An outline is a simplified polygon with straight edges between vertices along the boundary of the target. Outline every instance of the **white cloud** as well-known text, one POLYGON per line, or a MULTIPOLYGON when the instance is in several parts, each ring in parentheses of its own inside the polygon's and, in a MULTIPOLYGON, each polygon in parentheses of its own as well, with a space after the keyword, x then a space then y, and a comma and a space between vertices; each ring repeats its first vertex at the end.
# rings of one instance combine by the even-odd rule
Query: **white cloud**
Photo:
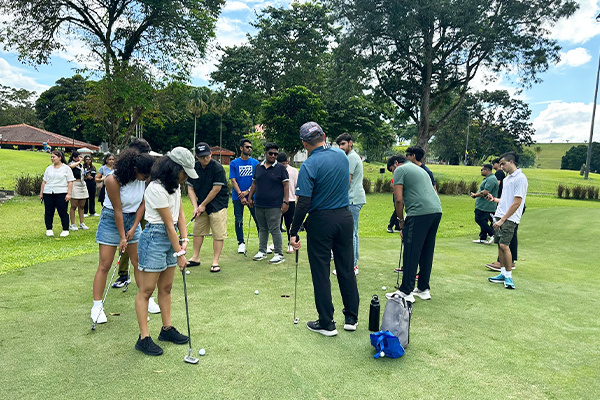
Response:
POLYGON ((555 66, 559 67, 562 66, 577 67, 585 64, 589 62, 592 58, 587 49, 580 47, 568 51, 565 53, 560 52, 561 61, 555 66))
POLYGON ((0 81, 3 85, 17 88, 21 88, 39 93, 43 92, 50 87, 36 82, 34 78, 25 75, 23 69, 10 65, 5 59, 0 57, 0 81))
POLYGON ((596 35, 600 34, 600 23, 594 19, 598 14, 599 8, 596 0, 576 0, 580 7, 570 18, 560 20, 554 27, 550 28, 552 38, 561 41, 573 43, 584 43, 596 35))
POLYGON ((238 11, 250 11, 251 9, 245 2, 239 1, 230 1, 232 2, 227 2, 225 6, 222 11, 224 13, 238 11))
MULTIPOLYGON (((582 143, 588 140, 591 126, 591 118, 593 105, 579 102, 570 103, 562 102, 556 102, 548 105, 533 121, 533 126, 536 131, 534 138, 537 142, 565 142, 565 141, 582 143)), ((600 137, 600 121, 597 113, 595 121, 594 128, 596 140, 600 137)))

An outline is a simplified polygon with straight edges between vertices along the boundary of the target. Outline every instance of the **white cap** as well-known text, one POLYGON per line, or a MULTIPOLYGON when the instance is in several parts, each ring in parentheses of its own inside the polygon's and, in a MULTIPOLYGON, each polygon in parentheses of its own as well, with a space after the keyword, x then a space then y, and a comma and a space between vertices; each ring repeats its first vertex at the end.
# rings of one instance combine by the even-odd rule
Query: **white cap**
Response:
POLYGON ((187 149, 183 147, 177 147, 166 154, 173 161, 182 166, 188 176, 193 179, 197 179, 198 176, 194 168, 195 163, 195 159, 192 153, 187 149))

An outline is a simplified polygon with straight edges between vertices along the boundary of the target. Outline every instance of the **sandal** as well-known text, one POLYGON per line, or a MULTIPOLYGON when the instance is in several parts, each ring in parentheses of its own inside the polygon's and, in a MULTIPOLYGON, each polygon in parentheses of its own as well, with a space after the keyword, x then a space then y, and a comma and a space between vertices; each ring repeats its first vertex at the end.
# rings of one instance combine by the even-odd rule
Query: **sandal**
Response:
POLYGON ((193 267, 200 266, 201 263, 200 262, 192 261, 188 261, 187 266, 188 267, 193 267))
POLYGON ((216 265, 212 266, 211 265, 210 271, 211 273, 215 273, 220 272, 221 269, 220 266, 216 265))
POLYGON ((403 268, 395 268, 394 272, 397 273, 403 273, 403 268))

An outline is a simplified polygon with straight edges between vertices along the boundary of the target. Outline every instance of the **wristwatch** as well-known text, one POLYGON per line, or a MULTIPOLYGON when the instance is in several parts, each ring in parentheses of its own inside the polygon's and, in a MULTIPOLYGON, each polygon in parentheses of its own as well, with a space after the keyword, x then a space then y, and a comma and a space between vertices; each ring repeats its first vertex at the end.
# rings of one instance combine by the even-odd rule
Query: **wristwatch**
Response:
POLYGON ((284 201, 283 203, 289 205, 289 202, 288 201, 284 201))

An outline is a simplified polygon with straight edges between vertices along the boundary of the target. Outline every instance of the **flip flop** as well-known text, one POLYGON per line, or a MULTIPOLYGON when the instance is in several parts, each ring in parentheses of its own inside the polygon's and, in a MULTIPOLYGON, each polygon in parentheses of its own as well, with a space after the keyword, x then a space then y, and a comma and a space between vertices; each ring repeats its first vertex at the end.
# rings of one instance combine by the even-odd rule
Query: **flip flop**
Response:
POLYGON ((211 266, 210 271, 212 273, 216 273, 221 271, 220 266, 216 265, 217 266, 211 266))
POLYGON ((193 267, 200 266, 201 263, 200 262, 192 261, 188 261, 187 266, 188 267, 193 267))
POLYGON ((401 268, 395 268, 394 271, 396 273, 403 273, 403 269, 401 268))

